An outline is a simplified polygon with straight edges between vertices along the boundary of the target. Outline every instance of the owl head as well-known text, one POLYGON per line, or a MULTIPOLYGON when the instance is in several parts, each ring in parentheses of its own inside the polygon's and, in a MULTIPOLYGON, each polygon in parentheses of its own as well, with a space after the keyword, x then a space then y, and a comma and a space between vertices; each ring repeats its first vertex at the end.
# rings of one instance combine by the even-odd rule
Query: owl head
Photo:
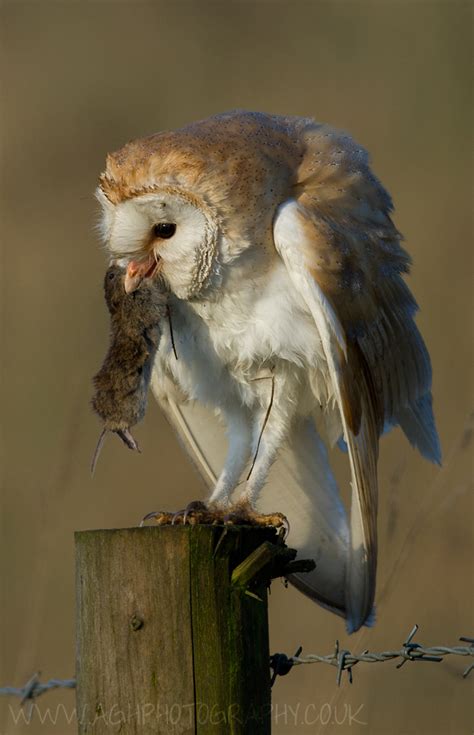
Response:
POLYGON ((107 157, 105 172, 100 176, 97 197, 102 207, 101 232, 112 259, 127 268, 126 288, 134 290, 142 278, 159 271, 172 291, 181 299, 209 298, 231 273, 226 267, 247 251, 253 268, 267 269, 267 258, 274 257, 273 220, 277 206, 288 198, 293 175, 289 163, 294 152, 291 144, 282 142, 280 130, 277 143, 265 130, 261 117, 252 113, 233 114, 228 113, 174 131, 162 132, 132 141, 107 157))
POLYGON ((107 183, 107 178, 102 176, 96 195, 102 209, 100 228, 102 237, 112 261, 126 268, 125 289, 129 292, 135 290, 144 278, 161 275, 178 298, 189 300, 208 293, 219 282, 219 231, 218 218, 211 208, 196 196, 180 187, 165 185, 149 186, 117 195, 107 183))

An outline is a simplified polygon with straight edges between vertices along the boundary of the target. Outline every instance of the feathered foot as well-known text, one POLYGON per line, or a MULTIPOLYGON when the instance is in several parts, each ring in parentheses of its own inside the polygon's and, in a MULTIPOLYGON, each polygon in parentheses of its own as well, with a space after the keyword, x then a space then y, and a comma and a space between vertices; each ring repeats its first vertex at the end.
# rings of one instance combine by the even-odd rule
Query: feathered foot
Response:
POLYGON ((193 501, 188 504, 185 509, 176 512, 156 511, 147 514, 140 523, 142 527, 146 521, 153 520, 159 525, 195 524, 216 525, 249 525, 269 527, 274 527, 283 531, 285 537, 289 531, 289 523, 286 517, 281 513, 263 514, 255 510, 248 501, 242 500, 231 506, 224 506, 217 504, 206 505, 203 501, 193 501))
POLYGON ((247 500, 243 499, 236 502, 235 505, 228 509, 224 517, 224 523, 243 525, 252 525, 268 527, 274 527, 283 531, 285 537, 289 531, 289 524, 288 520, 284 514, 278 512, 267 514, 259 513, 247 500))
POLYGON ((223 523, 224 511, 222 508, 216 505, 208 506, 202 501, 197 500, 191 502, 183 509, 175 512, 155 511, 147 514, 142 520, 140 525, 143 526, 147 520, 154 520, 158 525, 199 524, 203 524, 210 525, 223 523))

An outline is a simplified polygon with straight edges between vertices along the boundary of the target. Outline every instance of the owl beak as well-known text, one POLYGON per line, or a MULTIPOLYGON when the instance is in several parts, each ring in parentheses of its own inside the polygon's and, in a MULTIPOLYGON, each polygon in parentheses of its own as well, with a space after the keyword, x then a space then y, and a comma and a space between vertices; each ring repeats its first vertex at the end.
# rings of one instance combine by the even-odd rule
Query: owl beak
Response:
POLYGON ((125 278, 124 285, 126 293, 130 293, 136 290, 144 279, 153 276, 157 268, 157 263, 153 254, 149 254, 144 260, 137 261, 133 260, 128 263, 125 278))

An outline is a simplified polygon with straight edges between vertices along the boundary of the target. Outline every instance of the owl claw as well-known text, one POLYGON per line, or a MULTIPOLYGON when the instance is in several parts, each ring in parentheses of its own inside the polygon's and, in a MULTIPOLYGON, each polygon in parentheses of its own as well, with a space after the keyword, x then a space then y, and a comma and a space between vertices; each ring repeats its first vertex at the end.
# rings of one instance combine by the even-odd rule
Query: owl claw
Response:
POLYGON ((246 501, 239 502, 229 509, 225 509, 216 505, 207 505, 201 501, 192 501, 185 508, 175 512, 155 511, 148 513, 142 520, 139 526, 144 526, 147 520, 154 520, 159 525, 194 525, 198 524, 217 525, 246 525, 276 528, 284 540, 289 532, 290 528, 288 520, 282 513, 263 514, 258 512, 246 501))
POLYGON ((208 520, 209 514, 207 506, 201 501, 191 501, 185 508, 173 514, 172 525, 176 525, 182 517, 181 523, 185 526, 188 522, 192 524, 201 522, 205 524, 208 520))
POLYGON ((192 501, 185 508, 175 512, 159 511, 153 511, 145 515, 140 524, 141 527, 145 525, 146 521, 153 520, 159 525, 184 525, 189 524, 193 525, 197 523, 210 523, 215 522, 213 514, 202 501, 192 501))
POLYGON ((171 526, 172 525, 177 525, 181 518, 183 519, 183 525, 185 522, 185 509, 184 509, 177 511, 172 514, 171 526))
POLYGON ((285 515, 277 512, 269 514, 260 513, 254 509, 248 501, 244 500, 236 503, 234 507, 223 517, 224 523, 240 525, 251 525, 267 527, 275 527, 281 534, 283 539, 287 538, 290 528, 288 520, 285 515))
POLYGON ((186 507, 184 511, 183 520, 183 524, 186 524, 188 519, 189 518, 195 520, 190 520, 191 524, 193 521, 194 523, 199 522, 199 516, 209 516, 209 512, 208 508, 204 502, 200 501, 191 501, 186 507))
POLYGON ((175 514, 164 511, 153 511, 146 514, 142 519, 138 527, 144 527, 146 522, 149 520, 155 520, 158 525, 166 525, 172 523, 173 515, 175 514))

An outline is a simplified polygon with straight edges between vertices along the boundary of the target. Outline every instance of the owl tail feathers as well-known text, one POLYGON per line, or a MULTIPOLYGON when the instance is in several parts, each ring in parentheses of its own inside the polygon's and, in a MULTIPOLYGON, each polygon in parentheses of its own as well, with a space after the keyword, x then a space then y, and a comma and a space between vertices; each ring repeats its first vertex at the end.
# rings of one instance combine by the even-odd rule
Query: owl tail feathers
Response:
POLYGON ((347 626, 348 632, 355 632, 363 625, 372 625, 374 618, 374 603, 376 583, 377 555, 377 517, 378 495, 377 468, 379 435, 383 424, 383 420, 370 390, 370 382, 362 379, 359 383, 361 404, 360 422, 352 427, 347 419, 347 410, 342 414, 345 440, 347 444, 351 473, 350 545, 345 585, 345 601, 347 626))
POLYGON ((352 479, 351 485, 352 491, 350 521, 350 545, 345 586, 345 601, 347 628, 350 633, 357 631, 362 625, 372 625, 374 620, 374 603, 376 584, 377 556, 377 503, 378 499, 377 468, 378 441, 371 421, 365 417, 362 421, 360 433, 356 436, 349 432, 348 442, 352 479))
MULTIPOLYGON (((367 543, 368 534, 366 528, 373 514, 371 509, 367 507, 361 512, 361 507, 365 504, 360 502, 360 495, 353 485, 351 515, 351 535, 349 556, 346 579, 346 626, 348 633, 354 633, 364 625, 370 627, 375 623, 374 599, 375 595, 377 552, 375 538, 375 546, 367 543)), ((377 522, 374 517, 373 522, 377 522)))

